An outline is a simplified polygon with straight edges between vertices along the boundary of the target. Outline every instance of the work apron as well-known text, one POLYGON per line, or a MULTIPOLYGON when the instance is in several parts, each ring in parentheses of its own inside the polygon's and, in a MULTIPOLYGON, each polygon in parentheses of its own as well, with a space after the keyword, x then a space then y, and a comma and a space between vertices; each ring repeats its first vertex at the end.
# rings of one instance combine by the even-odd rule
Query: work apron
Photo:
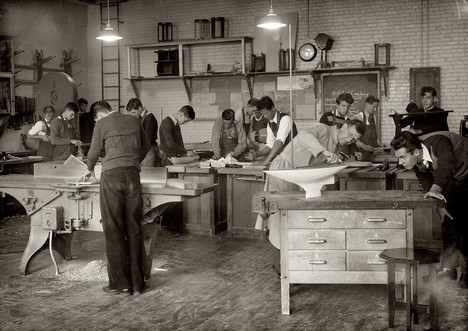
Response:
MULTIPOLYGON (((378 140, 376 127, 375 123, 375 119, 373 124, 367 124, 366 116, 363 112, 363 122, 366 123, 366 129, 364 135, 361 136, 360 141, 365 144, 374 147, 378 147, 377 140, 378 140)), ((357 151, 361 153, 362 157, 361 161, 371 161, 373 154, 372 152, 365 151, 365 150, 361 148, 357 148, 357 151)))
POLYGON ((234 126, 232 127, 227 129, 223 129, 223 130, 220 143, 221 151, 221 156, 225 156, 229 153, 234 152, 238 144, 238 133, 234 126))
MULTIPOLYGON (((48 141, 40 140, 39 143, 39 147, 37 151, 37 155, 42 157, 44 162, 52 161, 53 160, 54 150, 54 145, 53 145, 48 141)), ((50 137, 50 128, 43 119, 42 121, 46 129, 45 134, 46 132, 46 136, 50 137)))

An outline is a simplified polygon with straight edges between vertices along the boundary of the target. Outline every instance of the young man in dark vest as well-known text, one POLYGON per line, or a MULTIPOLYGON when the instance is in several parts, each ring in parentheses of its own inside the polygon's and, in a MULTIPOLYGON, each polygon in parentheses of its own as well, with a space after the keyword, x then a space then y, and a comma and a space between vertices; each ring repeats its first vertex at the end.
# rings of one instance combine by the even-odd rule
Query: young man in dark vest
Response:
POLYGON ((442 234, 444 248, 442 256, 441 269, 438 273, 439 277, 445 277, 457 280, 457 267, 460 263, 461 273, 458 284, 466 288, 467 282, 466 264, 468 252, 468 217, 466 211, 466 206, 468 199, 468 139, 453 132, 441 131, 431 133, 418 137, 406 130, 392 140, 391 145, 401 165, 407 169, 413 169, 420 183, 427 192, 424 197, 440 199, 446 202, 445 208, 438 212, 443 217, 442 234))
POLYGON ((258 109, 263 116, 269 120, 267 131, 267 138, 266 147, 255 153, 254 154, 254 160, 259 157, 266 156, 265 159, 256 161, 253 163, 256 165, 264 166, 271 162, 284 148, 288 144, 291 139, 291 129, 294 137, 297 135, 297 128, 291 117, 287 114, 279 112, 275 107, 271 97, 265 96, 259 100, 257 105, 258 109))

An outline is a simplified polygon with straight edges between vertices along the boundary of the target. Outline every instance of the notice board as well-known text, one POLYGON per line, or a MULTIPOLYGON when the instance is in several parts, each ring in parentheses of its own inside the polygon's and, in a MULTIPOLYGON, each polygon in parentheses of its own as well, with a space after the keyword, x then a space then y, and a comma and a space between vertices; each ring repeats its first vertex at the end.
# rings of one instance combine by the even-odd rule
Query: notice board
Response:
MULTIPOLYGON (((326 73, 323 73, 321 81, 322 85, 322 114, 329 111, 334 112, 336 109, 336 97, 342 93, 349 93, 354 97, 354 102, 351 106, 348 115, 350 117, 364 109, 366 99, 370 94, 380 99, 380 72, 373 72, 363 71, 361 72, 326 73)), ((379 122, 379 115, 377 115, 377 119, 379 122)))

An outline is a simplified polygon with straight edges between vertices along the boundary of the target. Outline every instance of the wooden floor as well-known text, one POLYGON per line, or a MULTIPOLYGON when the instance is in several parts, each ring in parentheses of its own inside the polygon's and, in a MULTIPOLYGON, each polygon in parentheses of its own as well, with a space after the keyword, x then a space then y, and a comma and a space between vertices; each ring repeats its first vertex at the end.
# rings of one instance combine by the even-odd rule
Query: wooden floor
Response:
MULTIPOLYGON (((24 276, 19 273, 19 262, 29 234, 29 225, 27 216, 0 221, 0 304, 0 330, 387 330, 387 302, 385 285, 296 285, 291 288, 291 316, 281 315, 280 294, 280 282, 271 266, 272 258, 269 242, 228 238, 224 236, 212 238, 187 234, 177 237, 164 230, 158 233, 152 276, 148 282, 149 288, 142 296, 107 295, 100 289, 107 284, 103 233, 76 232, 73 241, 72 254, 77 257, 70 261, 59 263, 60 275, 55 277, 55 270, 47 250, 42 252, 32 265, 32 274, 24 276)), ((439 312, 440 330, 468 330, 468 290, 460 289, 454 281, 439 282, 439 312)), ((395 330, 405 330, 404 312, 397 312, 395 330)), ((414 330, 426 330, 429 326, 427 318, 423 315, 414 330)))

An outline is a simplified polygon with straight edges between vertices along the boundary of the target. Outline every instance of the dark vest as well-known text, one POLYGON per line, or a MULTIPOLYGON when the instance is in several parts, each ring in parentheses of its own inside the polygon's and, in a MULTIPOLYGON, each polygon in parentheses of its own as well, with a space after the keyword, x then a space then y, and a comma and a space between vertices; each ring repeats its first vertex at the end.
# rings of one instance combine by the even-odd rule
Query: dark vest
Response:
MULTIPOLYGON (((279 123, 276 123, 269 121, 269 124, 268 124, 273 133, 276 138, 277 136, 278 128, 282 118, 285 116, 289 116, 288 114, 277 111, 277 122, 279 123)), ((291 139, 291 135, 289 133, 279 153, 283 150, 285 146, 289 143, 291 139)), ((295 124, 293 121, 293 129, 292 127, 293 133, 293 139, 297 134, 297 129, 295 124)))
MULTIPOLYGON (((39 140, 39 147, 37 151, 37 155, 42 157, 44 162, 52 161, 53 160, 54 150, 54 145, 53 145, 48 141, 39 140)), ((47 136, 50 136, 50 128, 47 124, 45 120, 42 120, 46 129, 45 133, 46 133, 47 136)))

